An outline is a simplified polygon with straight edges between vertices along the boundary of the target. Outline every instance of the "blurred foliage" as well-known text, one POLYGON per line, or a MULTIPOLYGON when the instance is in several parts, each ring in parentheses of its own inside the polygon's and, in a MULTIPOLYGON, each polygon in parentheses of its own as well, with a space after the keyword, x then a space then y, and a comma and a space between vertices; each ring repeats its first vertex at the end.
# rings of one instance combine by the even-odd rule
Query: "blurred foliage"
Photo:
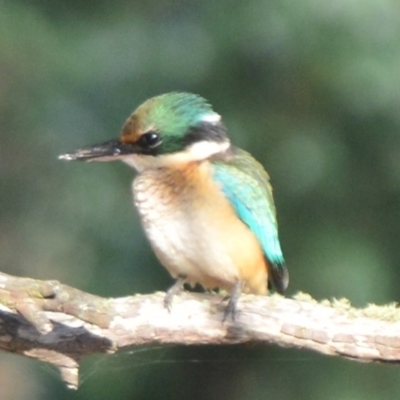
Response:
MULTIPOLYGON (((319 299, 346 296, 356 305, 399 301, 400 213, 400 4, 394 0, 355 0, 345 1, 231 0, 192 2, 181 0, 154 1, 2 0, 0 4, 0 110, 1 134, 0 157, 0 256, 2 272, 58 280, 100 295, 115 296, 166 289, 172 281, 153 256, 131 205, 130 183, 133 172, 121 164, 87 164, 58 162, 57 154, 116 136, 131 110, 148 97, 171 90, 184 90, 202 94, 223 116, 234 142, 252 152, 269 170, 274 185, 281 240, 291 277, 289 295, 301 290, 319 299)), ((220 348, 195 348, 139 349, 125 355, 86 360, 84 371, 85 381, 79 393, 69 393, 58 378, 37 363, 1 355, 1 400, 38 399, 182 398, 203 399, 358 399, 395 398, 400 389, 397 367, 359 364, 297 350, 240 346, 220 348)))

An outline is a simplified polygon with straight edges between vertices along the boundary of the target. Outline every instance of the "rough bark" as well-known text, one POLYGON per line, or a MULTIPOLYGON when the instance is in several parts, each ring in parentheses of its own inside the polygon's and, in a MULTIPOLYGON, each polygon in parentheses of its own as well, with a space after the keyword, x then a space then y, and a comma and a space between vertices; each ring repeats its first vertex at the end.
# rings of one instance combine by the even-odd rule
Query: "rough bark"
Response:
POLYGON ((129 346, 155 344, 227 344, 251 342, 308 348, 325 354, 342 356, 361 361, 400 362, 400 309, 394 304, 383 306, 371 305, 364 309, 353 309, 347 300, 340 300, 317 302, 307 295, 299 294, 291 299, 277 295, 267 296, 242 295, 239 301, 237 319, 223 322, 224 303, 221 296, 214 294, 196 294, 186 292, 174 298, 171 313, 163 307, 165 293, 106 299, 86 293, 54 281, 41 281, 28 278, 19 278, 0 273, 0 348, 6 351, 13 352, 47 362, 59 368, 63 379, 70 388, 78 388, 79 361, 82 357, 95 353, 112 353, 129 346))

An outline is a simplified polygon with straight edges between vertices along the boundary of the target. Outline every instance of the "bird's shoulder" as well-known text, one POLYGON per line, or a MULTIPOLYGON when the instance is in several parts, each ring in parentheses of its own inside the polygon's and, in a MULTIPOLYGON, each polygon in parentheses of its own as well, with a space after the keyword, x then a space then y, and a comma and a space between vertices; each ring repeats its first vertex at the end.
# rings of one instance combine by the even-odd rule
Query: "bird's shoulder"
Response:
POLYGON ((210 160, 214 172, 214 176, 216 180, 224 182, 226 186, 236 187, 236 191, 246 191, 248 196, 254 197, 261 196, 267 200, 269 206, 273 208, 273 214, 275 214, 275 209, 269 175, 261 163, 258 162, 251 154, 244 150, 236 147, 232 147, 227 151, 214 157, 210 160))

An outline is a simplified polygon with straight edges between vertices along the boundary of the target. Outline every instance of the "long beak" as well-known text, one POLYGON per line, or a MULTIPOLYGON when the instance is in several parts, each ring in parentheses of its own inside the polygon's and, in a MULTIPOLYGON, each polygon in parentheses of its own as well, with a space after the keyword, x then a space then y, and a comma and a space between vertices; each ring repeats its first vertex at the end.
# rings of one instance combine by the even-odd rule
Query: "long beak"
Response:
POLYGON ((130 154, 135 153, 133 146, 129 144, 124 143, 116 139, 92 146, 76 150, 76 151, 64 154, 57 157, 62 160, 97 161, 109 161, 116 160, 130 154))

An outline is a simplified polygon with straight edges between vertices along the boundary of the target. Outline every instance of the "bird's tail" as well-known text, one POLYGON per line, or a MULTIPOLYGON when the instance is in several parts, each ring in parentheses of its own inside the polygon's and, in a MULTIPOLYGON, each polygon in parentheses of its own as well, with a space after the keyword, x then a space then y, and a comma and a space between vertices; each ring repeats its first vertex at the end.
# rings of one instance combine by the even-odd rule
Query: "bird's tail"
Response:
POLYGON ((269 262, 269 275, 273 284, 275 287, 277 292, 282 295, 288 286, 289 282, 289 274, 286 265, 284 261, 278 262, 273 263, 269 262))

